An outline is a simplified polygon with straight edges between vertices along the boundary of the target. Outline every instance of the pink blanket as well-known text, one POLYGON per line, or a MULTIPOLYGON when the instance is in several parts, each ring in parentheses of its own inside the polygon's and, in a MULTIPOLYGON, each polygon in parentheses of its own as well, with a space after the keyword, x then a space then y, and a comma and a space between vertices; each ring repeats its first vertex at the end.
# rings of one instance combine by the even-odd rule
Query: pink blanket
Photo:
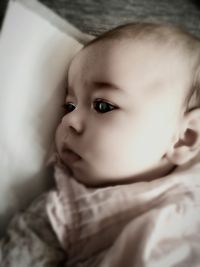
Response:
POLYGON ((64 165, 58 163, 55 167, 55 175, 57 188, 47 193, 32 204, 28 211, 15 217, 9 228, 6 236, 0 243, 0 266, 5 267, 18 266, 22 267, 33 266, 50 266, 117 267, 125 266, 130 267, 191 267, 200 266, 200 161, 194 160, 185 166, 176 169, 172 174, 150 182, 140 182, 124 185, 112 186, 101 188, 89 188, 79 183, 71 176, 64 165))

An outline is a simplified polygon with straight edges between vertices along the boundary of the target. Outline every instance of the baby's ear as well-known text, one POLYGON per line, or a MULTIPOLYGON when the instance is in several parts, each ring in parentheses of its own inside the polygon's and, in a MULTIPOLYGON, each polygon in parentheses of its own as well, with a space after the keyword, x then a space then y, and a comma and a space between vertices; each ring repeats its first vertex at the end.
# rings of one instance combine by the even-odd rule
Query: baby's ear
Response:
POLYGON ((200 150, 200 109, 195 109, 185 114, 185 115, 182 122, 178 140, 169 150, 166 154, 167 159, 172 163, 176 165, 181 165, 186 163, 192 159, 197 155, 200 150))

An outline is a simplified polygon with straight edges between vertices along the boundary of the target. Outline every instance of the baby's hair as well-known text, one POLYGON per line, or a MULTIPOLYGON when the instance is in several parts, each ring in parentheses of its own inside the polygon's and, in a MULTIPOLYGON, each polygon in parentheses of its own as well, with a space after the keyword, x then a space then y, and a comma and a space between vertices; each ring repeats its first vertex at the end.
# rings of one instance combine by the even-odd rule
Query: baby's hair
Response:
POLYGON ((189 73, 191 82, 186 95, 183 103, 185 111, 189 111, 196 108, 200 108, 200 39, 180 27, 169 25, 158 24, 152 23, 139 23, 135 22, 119 26, 106 32, 89 42, 85 47, 87 47, 98 42, 109 41, 128 39, 139 41, 147 41, 157 43, 164 46, 168 46, 170 49, 174 49, 180 52, 180 50, 190 66, 191 73, 189 73))

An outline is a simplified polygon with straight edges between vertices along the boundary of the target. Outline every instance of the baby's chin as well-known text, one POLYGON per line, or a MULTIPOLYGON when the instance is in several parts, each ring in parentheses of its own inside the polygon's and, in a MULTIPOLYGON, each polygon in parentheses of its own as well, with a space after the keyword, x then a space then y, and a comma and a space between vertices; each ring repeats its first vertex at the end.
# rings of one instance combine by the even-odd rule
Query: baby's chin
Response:
POLYGON ((129 176, 125 176, 121 177, 117 176, 112 177, 98 176, 94 174, 87 173, 81 173, 76 170, 73 173, 74 178, 79 182, 87 186, 88 187, 100 187, 113 186, 129 184, 141 182, 150 182, 157 179, 161 179, 169 174, 177 167, 173 165, 168 168, 164 169, 161 171, 158 169, 152 170, 148 172, 138 173, 140 174, 134 174, 129 176))
POLYGON ((62 158, 62 161, 65 166, 69 171, 70 169, 70 173, 75 180, 82 184, 83 184, 88 187, 102 187, 126 184, 141 181, 147 181, 148 174, 142 175, 133 175, 126 177, 128 176, 119 176, 118 177, 116 173, 111 174, 109 171, 109 176, 97 171, 92 168, 89 163, 80 161, 73 164, 69 164, 66 160, 62 158))
POLYGON ((136 180, 133 176, 129 177, 117 177, 116 175, 114 176, 109 176, 97 175, 97 173, 89 173, 87 169, 87 172, 81 171, 77 169, 70 169, 72 170, 72 174, 75 180, 77 180, 79 183, 83 184, 88 187, 103 187, 110 186, 121 185, 135 182, 136 180))
POLYGON ((121 175, 119 175, 119 172, 113 173, 110 168, 106 171, 105 167, 103 173, 101 168, 96 168, 92 165, 90 163, 87 159, 81 159, 75 162, 69 163, 62 153, 59 153, 59 156, 63 164, 69 169, 72 177, 80 183, 88 187, 101 187, 119 185, 134 183, 139 182, 149 182, 167 175, 174 169, 174 165, 165 161, 161 164, 144 172, 137 172, 139 173, 131 172, 128 176, 126 170, 121 170, 121 175))
POLYGON ((104 185, 105 185, 105 180, 101 177, 97 177, 94 175, 90 175, 92 174, 84 173, 82 170, 82 172, 76 169, 71 169, 72 173, 73 176, 75 180, 82 184, 83 184, 88 187, 100 187, 104 185))

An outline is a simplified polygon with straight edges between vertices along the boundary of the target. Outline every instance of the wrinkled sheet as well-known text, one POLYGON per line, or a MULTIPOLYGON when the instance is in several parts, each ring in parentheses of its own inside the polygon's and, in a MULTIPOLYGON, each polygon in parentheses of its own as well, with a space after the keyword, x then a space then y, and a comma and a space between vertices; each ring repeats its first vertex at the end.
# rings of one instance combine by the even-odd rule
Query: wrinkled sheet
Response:
POLYGON ((26 212, 17 215, 11 223, 4 238, 0 242, 0 267, 47 267, 52 266, 105 267, 117 266, 136 267, 193 267, 200 266, 200 161, 194 161, 181 168, 178 168, 170 175, 148 182, 142 182, 98 188, 89 188, 78 182, 72 177, 65 166, 59 163, 55 165, 55 176, 57 188, 43 195, 33 203, 26 212))

